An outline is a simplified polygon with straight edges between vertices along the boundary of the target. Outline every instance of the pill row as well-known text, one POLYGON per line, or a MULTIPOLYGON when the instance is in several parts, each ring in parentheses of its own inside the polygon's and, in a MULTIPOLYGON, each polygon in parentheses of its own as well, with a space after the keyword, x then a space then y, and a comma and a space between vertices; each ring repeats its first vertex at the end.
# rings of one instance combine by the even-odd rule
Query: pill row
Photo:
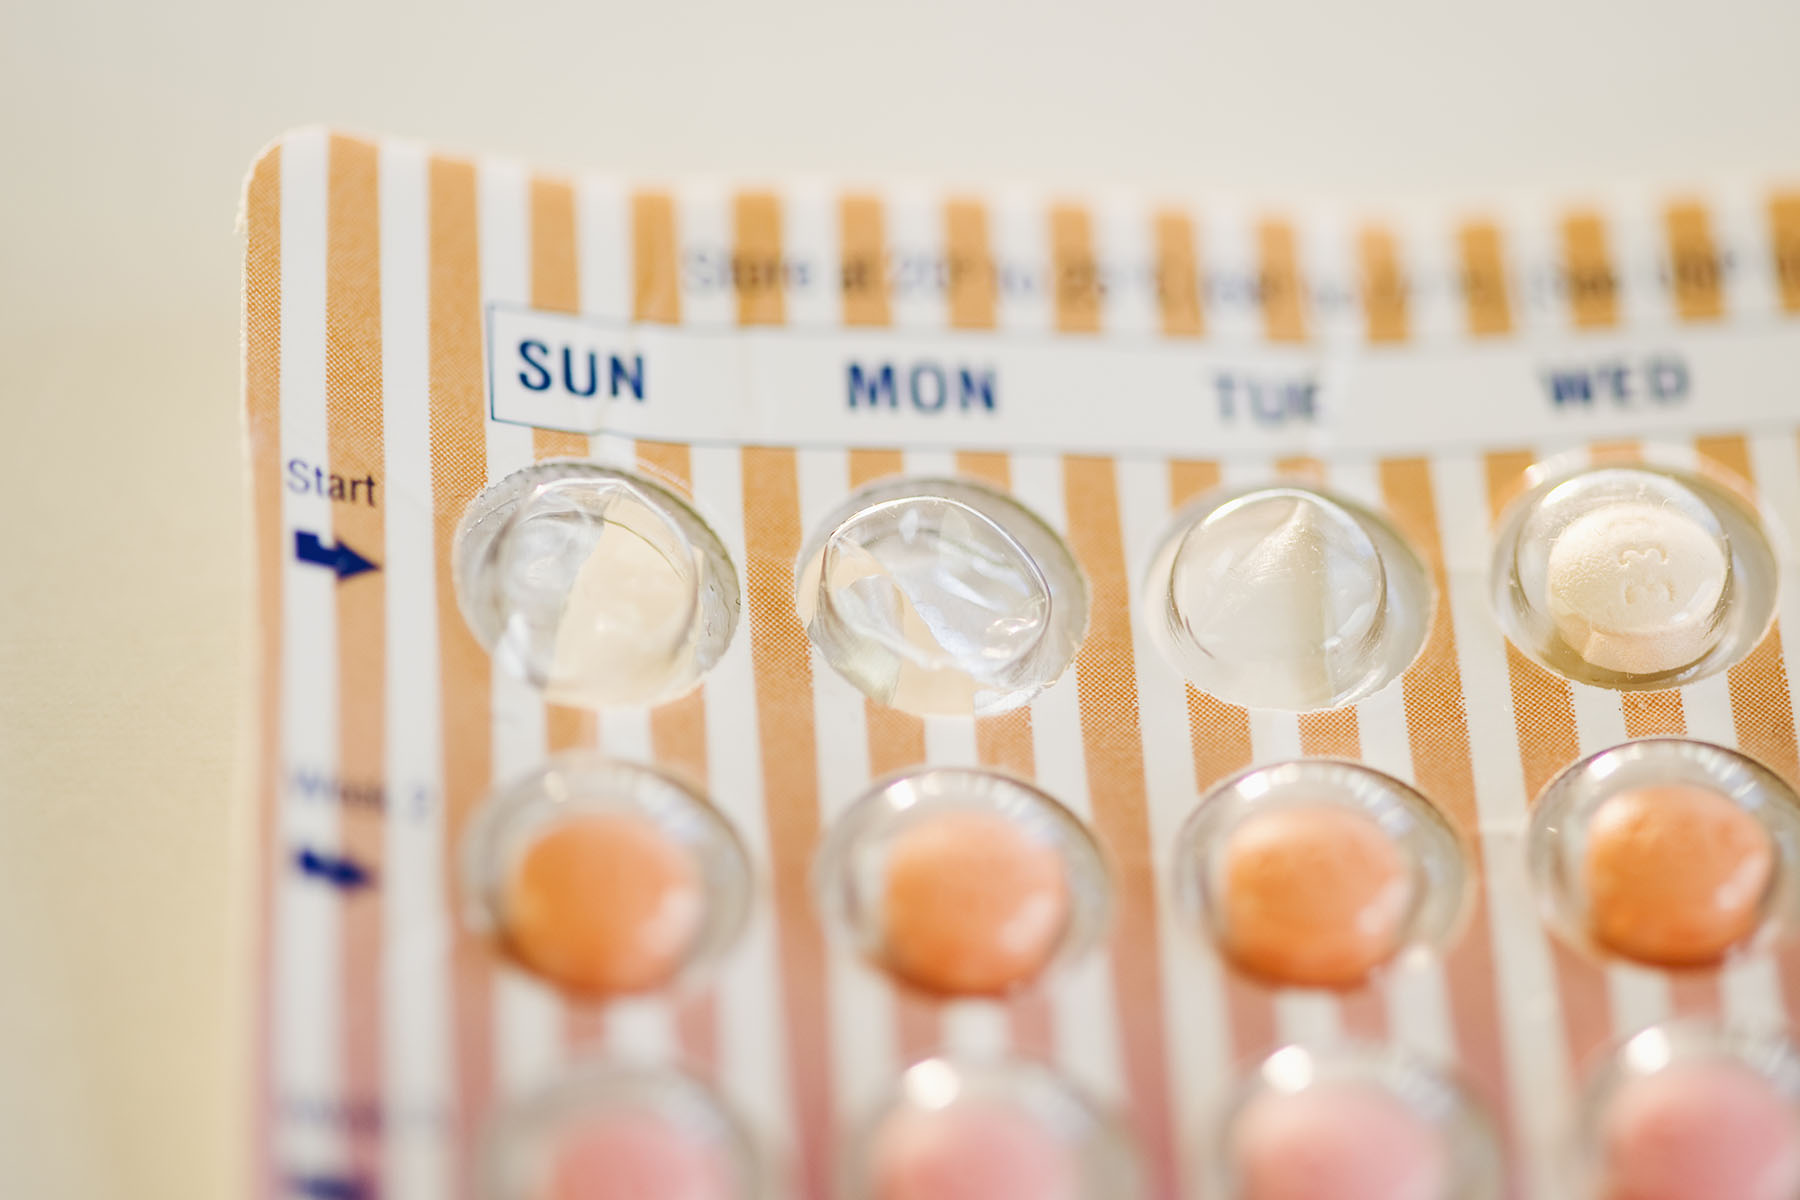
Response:
MULTIPOLYGON (((704 975, 737 937, 752 906, 752 869, 739 839, 722 813, 684 781, 650 768, 577 753, 561 757, 494 795, 471 825, 464 850, 472 920, 512 961, 569 993, 596 999, 663 988, 704 975)), ((1356 988, 1402 956, 1442 952, 1460 933, 1472 882, 1462 836, 1426 798, 1400 781, 1349 761, 1305 759, 1258 767, 1221 784, 1198 804, 1175 840, 1171 870, 1175 910, 1238 970, 1276 987, 1356 988)), ((1039 788, 1005 774, 962 768, 920 768, 880 782, 834 821, 815 857, 812 888, 819 913, 841 943, 909 989, 941 996, 997 996, 1029 984, 1096 947, 1107 935, 1111 891, 1106 852, 1080 819, 1039 788)), ((1751 758, 1685 738, 1634 741, 1581 760, 1552 781, 1538 801, 1526 845, 1545 920, 1565 941, 1591 955, 1669 969, 1710 965, 1800 927, 1800 805, 1786 784, 1751 758)))
MULTIPOLYGON (((825 661, 874 701, 920 715, 988 715, 1022 705, 1065 673, 1086 631, 1090 595, 1074 555, 1051 527, 1009 496, 968 480, 891 478, 860 489, 828 516, 795 563, 796 613, 825 661)), ((661 702, 691 687, 723 654, 739 618, 740 582, 724 546, 682 496, 651 479, 591 463, 545 462, 505 479, 476 500, 457 537, 457 593, 473 630, 502 666, 536 683, 556 702, 597 706, 661 702)), ((1497 619, 1514 644, 1549 668, 1579 682, 1623 689, 1672 687, 1728 667, 1757 645, 1774 614, 1777 563, 1754 508, 1731 481, 1649 463, 1603 467, 1550 463, 1536 468, 1498 526, 1491 589, 1497 619)), ((1311 485, 1283 482, 1211 493, 1180 513, 1160 541, 1142 588, 1142 618, 1155 646, 1196 686, 1234 704, 1307 712, 1351 703, 1399 677, 1423 648, 1434 601, 1431 574, 1386 516, 1311 485)))
MULTIPOLYGON (((1454 1077, 1428 1063, 1390 1050, 1350 1045, 1283 1047, 1249 1072, 1190 1148, 1206 1194, 1254 1200, 1488 1200, 1509 1194, 1492 1130, 1481 1107, 1454 1077)), ((1623 1200, 1788 1200, 1800 1191, 1800 1060, 1787 1042, 1709 1025, 1673 1024, 1648 1028, 1612 1050, 1589 1078, 1564 1176, 1568 1195, 1623 1200)), ((843 1141, 841 1194, 854 1200, 1131 1200, 1144 1194, 1128 1127, 1107 1108, 1045 1066, 1023 1059, 931 1058, 915 1063, 843 1141)), ((675 1070, 593 1061, 505 1109, 486 1132, 478 1172, 481 1200, 748 1200, 782 1193, 749 1125, 703 1083, 675 1070)))

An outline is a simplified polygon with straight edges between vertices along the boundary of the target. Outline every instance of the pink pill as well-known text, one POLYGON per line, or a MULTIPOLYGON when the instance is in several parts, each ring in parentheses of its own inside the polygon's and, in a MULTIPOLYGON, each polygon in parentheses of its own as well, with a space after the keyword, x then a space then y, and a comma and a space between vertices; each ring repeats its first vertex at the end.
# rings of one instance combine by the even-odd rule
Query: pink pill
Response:
POLYGON ((1767 1079, 1743 1065, 1725 1060, 1679 1065, 1624 1085, 1609 1105, 1602 1123, 1606 1200, 1791 1200, 1800 1194, 1800 1126, 1793 1107, 1767 1079))
POLYGON ((564 1134, 541 1200, 730 1200, 735 1194, 727 1161, 719 1147, 699 1138, 664 1119, 645 1113, 625 1113, 594 1120, 564 1134))
POLYGON ((1078 1196, 1080 1171, 1074 1151, 1042 1123, 1013 1108, 970 1104, 932 1112, 908 1110, 889 1118, 877 1136, 871 1167, 877 1200, 1074 1200, 1078 1196))
POLYGON ((1235 1123, 1233 1151, 1242 1200, 1441 1200, 1447 1193, 1448 1153, 1444 1139, 1430 1123, 1389 1093, 1373 1085, 1346 1083, 1322 1085, 1288 1095, 1265 1095, 1252 1101, 1235 1123))

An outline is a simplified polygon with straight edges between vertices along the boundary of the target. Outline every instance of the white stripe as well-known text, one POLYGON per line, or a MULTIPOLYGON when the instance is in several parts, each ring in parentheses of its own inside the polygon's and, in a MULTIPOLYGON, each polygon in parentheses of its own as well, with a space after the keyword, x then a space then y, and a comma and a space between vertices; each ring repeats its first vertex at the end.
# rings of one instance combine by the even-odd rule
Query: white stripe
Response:
MULTIPOLYGON (((754 868, 754 885, 748 925, 739 947, 722 962, 715 990, 719 996, 719 1080, 725 1092, 733 1096, 778 1149, 791 1141, 792 1109, 786 1069, 786 1031, 783 1024, 768 834, 761 783, 749 611, 747 598, 730 645, 707 679, 707 754, 715 801, 743 838, 754 868)), ((736 449, 696 446, 691 453, 695 501, 742 575, 746 561, 741 460, 736 449)))
MULTIPOLYGON (((553 992, 515 970, 504 970, 495 975, 493 1012, 495 1084, 501 1096, 516 1094, 540 1081, 561 1057, 561 1006, 553 992)), ((530 295, 530 220, 528 181, 523 169, 510 162, 489 162, 482 165, 478 178, 480 274, 484 302, 526 303, 530 295)), ((495 782, 506 782, 542 766, 546 756, 545 716, 541 694, 531 685, 497 666, 491 675, 492 763, 495 782)), ((488 421, 486 428, 487 476, 491 485, 534 462, 532 430, 488 421)))
MULTIPOLYGON (((1448 598, 1469 718, 1468 727, 1486 870, 1486 891, 1496 979, 1501 989, 1499 1013, 1513 1122, 1533 1174, 1529 1195, 1556 1195, 1556 1156, 1571 1110, 1572 1078, 1551 948, 1540 922, 1527 874, 1523 833, 1529 820, 1503 636, 1492 614, 1485 571, 1475 571, 1472 551, 1465 566, 1450 562, 1448 598)), ((1484 465, 1475 458, 1461 458, 1433 464, 1440 539, 1448 556, 1459 546, 1485 547, 1490 544, 1484 465)), ((1436 1045, 1413 1043, 1447 1059, 1453 1051, 1447 1041, 1436 1045)), ((1404 1036, 1408 1028, 1396 1006, 1396 1030, 1404 1036)), ((1448 1038, 1449 1015, 1446 1010, 1439 1038, 1448 1038)))
MULTIPOLYGON (((282 793, 274 851, 274 1072, 277 1160, 286 1169, 316 1171, 337 1169, 347 1151, 339 1122, 312 1117, 282 1119, 285 1105, 328 1109, 342 1098, 343 1032, 340 944, 342 899, 331 886, 295 870, 294 856, 303 849, 330 856, 339 846, 339 812, 335 785, 339 730, 336 696, 336 576, 332 569, 294 559, 296 533, 315 533, 325 545, 334 544, 329 500, 315 491, 300 493, 283 486, 280 554, 282 558, 282 793), (296 772, 307 771, 327 786, 309 796, 292 785, 296 772)), ((326 290, 328 147, 323 134, 309 130, 284 142, 281 167, 280 461, 300 459, 319 467, 329 463, 326 394, 326 290)))
POLYGON ((434 1200, 450 1192, 455 1162, 435 1124, 449 1119, 454 1090, 448 954, 456 920, 444 884, 444 803, 434 504, 429 425, 429 209, 424 151, 414 145, 384 143, 380 163, 380 233, 381 265, 386 624, 386 772, 389 807, 384 829, 382 1076, 386 1083, 385 1193, 397 1200, 434 1200))
MULTIPOLYGON (((871 1104, 899 1065, 893 991, 875 969, 858 961, 848 947, 835 943, 829 950, 826 982, 832 1011, 831 1036, 835 1090, 847 1102, 871 1104)), ((871 768, 865 696, 827 664, 817 650, 809 650, 819 774, 821 838, 869 785, 871 768)), ((803 539, 819 536, 831 513, 849 494, 848 455, 842 451, 802 451, 795 455, 803 539)))
POLYGON ((884 235, 892 318, 895 327, 915 329, 942 329, 948 321, 947 288, 950 267, 946 260, 944 203, 932 193, 916 186, 896 189, 885 204, 884 235))
POLYGON ((1151 614, 1142 571, 1171 516, 1169 472, 1161 463, 1120 463, 1119 498, 1127 564, 1133 590, 1133 642, 1144 753, 1146 798, 1156 884, 1163 983, 1162 1005, 1171 1091, 1170 1111, 1179 1150, 1191 1146, 1189 1132, 1200 1128, 1232 1082, 1233 1053, 1224 988, 1225 967, 1205 933, 1185 923, 1170 901, 1175 836, 1198 802, 1184 679, 1159 653, 1145 626, 1151 614))
MULTIPOLYGON (((1101 949, 1070 969, 1051 989, 1057 1061, 1066 1071, 1109 1095, 1119 1094, 1123 1086, 1118 1025, 1111 985, 1110 949, 1101 949)), ((1092 810, 1087 783, 1076 670, 1073 664, 1060 680, 1031 703, 1034 756, 1039 780, 1053 796, 1091 824, 1092 810)), ((1012 459, 1014 497, 1059 529, 1067 529, 1061 459, 1024 454, 1012 459)))

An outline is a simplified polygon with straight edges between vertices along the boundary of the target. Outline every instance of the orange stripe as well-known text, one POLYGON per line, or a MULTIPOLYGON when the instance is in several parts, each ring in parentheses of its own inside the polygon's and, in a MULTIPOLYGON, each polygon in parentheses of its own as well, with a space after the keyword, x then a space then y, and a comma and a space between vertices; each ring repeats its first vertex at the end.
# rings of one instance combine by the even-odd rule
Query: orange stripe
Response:
MULTIPOLYGON (((1484 850, 1476 834, 1479 827, 1465 704, 1449 604, 1436 604, 1426 645, 1401 680, 1416 784, 1467 836, 1477 877, 1470 924, 1447 954, 1447 982, 1462 1060, 1485 1092, 1491 1109, 1503 1129, 1509 1124, 1507 1076, 1485 884, 1484 850)), ((1437 596, 1448 595, 1448 580, 1429 464, 1423 459, 1384 460, 1379 467, 1385 507, 1390 511, 1410 514, 1432 573, 1437 596)))
POLYGON ((1614 327, 1618 321, 1618 282, 1611 261, 1603 219, 1596 212, 1577 212, 1566 217, 1562 225, 1563 265, 1573 323, 1580 328, 1614 327))
MULTIPOLYGON (((864 705, 871 778, 879 778, 926 760, 925 731, 923 719, 865 697, 864 705)), ((929 1055, 941 1040, 940 1014, 936 1003, 911 991, 898 990, 894 997, 899 1048, 903 1061, 910 1062, 929 1055)), ((857 490, 876 480, 904 473, 903 455, 898 451, 854 450, 849 453, 849 484, 857 490)))
MULTIPOLYGON (((580 311, 579 269, 574 189, 566 181, 540 178, 532 179, 530 191, 530 287, 533 308, 572 313, 580 311)), ((599 742, 598 716, 591 710, 574 706, 545 703, 546 748, 551 754, 596 747, 599 742)), ((605 1010, 595 1005, 573 1002, 564 1005, 564 1043, 573 1050, 602 1044, 606 1033, 605 1010)), ((533 455, 536 460, 559 458, 587 458, 591 449, 587 436, 558 430, 533 429, 533 455)))
POLYGON ((1334 757, 1357 759, 1361 756, 1359 720, 1354 704, 1336 709, 1303 713, 1299 714, 1299 730, 1303 755, 1334 757))
POLYGON ((1384 229, 1372 227, 1363 231, 1358 239, 1358 253, 1362 277, 1362 299, 1367 325, 1367 339, 1373 343, 1401 342, 1407 340, 1409 327, 1409 304, 1406 281, 1401 267, 1397 242, 1392 233, 1384 229))
POLYGON ((1686 321, 1713 320, 1725 315, 1721 265, 1710 225, 1710 214, 1702 204, 1690 202, 1671 205, 1665 213, 1670 265, 1677 312, 1686 321))
POLYGON ((1588 448, 1590 459, 1594 465, 1611 465, 1630 462, 1642 462, 1642 446, 1636 439, 1622 438, 1592 442, 1588 448))
MULTIPOLYGON (((453 533, 467 506, 484 487, 486 477, 476 173, 471 163, 435 158, 429 163, 429 266, 430 420, 438 633, 441 662, 445 806, 446 810, 445 865, 454 911, 461 911, 459 862, 463 829, 487 790, 492 777, 490 670, 487 656, 471 634, 457 606, 452 566, 453 533)), ((456 1036, 457 1128, 462 1144, 469 1144, 492 1090, 490 958, 487 948, 458 923, 453 998, 456 1036)))
MULTIPOLYGON (((680 771, 705 790, 709 782, 705 691, 703 683, 683 696, 654 708, 650 714, 651 751, 657 764, 680 771)), ((689 1059, 706 1067, 717 1063, 717 1004, 715 992, 707 990, 683 1002, 677 1013, 681 1040, 689 1059)), ((650 475, 671 483, 684 492, 691 492, 691 452, 686 445, 639 442, 636 449, 639 463, 650 475)))
POLYGON ((281 1191, 274 1151, 273 1002, 274 891, 277 868, 274 847, 281 798, 282 658, 283 626, 282 585, 283 560, 280 422, 281 198, 281 149, 277 145, 257 161, 246 189, 245 312, 245 391, 256 530, 260 705, 257 804, 254 835, 256 925, 255 1090, 251 1160, 251 1195, 270 1200, 281 1191))
POLYGON ((663 192, 640 192, 632 198, 633 273, 633 319, 646 322, 678 323, 681 319, 676 216, 672 197, 663 192))
MULTIPOLYGON (((1737 742, 1742 749, 1800 787, 1800 755, 1796 748, 1796 735, 1789 679, 1785 665, 1779 622, 1772 622, 1769 631, 1748 656, 1729 669, 1728 678, 1737 742)), ((1730 471, 1743 485, 1755 486, 1747 440, 1740 436, 1696 438, 1696 448, 1702 459, 1730 471)))
MULTIPOLYGON (((807 893, 808 862, 819 833, 819 798, 809 642, 794 609, 794 563, 802 544, 796 456, 789 449, 747 448, 741 452, 747 562, 745 568, 763 791, 777 920, 795 1131, 799 1145, 799 1194, 809 1200, 824 1200, 834 1180, 832 1128, 834 1110, 830 1054, 830 1015, 824 941, 807 893)), ((734 201, 734 259, 746 268, 737 273, 739 323, 780 323, 786 314, 779 267, 782 254, 780 204, 772 194, 746 192, 734 201)))
MULTIPOLYGON (((1553 776, 1579 758, 1579 740, 1571 684, 1528 659, 1509 639, 1505 646, 1517 742, 1526 795, 1533 803, 1553 776)), ((1569 1062, 1580 1063, 1612 1037, 1607 977, 1595 964, 1553 936, 1549 942, 1569 1062)), ((1495 522, 1522 487, 1524 474, 1535 461, 1530 452, 1501 452, 1488 455, 1485 462, 1490 516, 1495 522)))
POLYGON ((785 323, 785 293, 782 274, 781 209, 779 199, 771 193, 741 193, 734 203, 734 258, 736 281, 738 323, 742 325, 777 325, 785 323))
POLYGON ((843 321, 849 326, 888 326, 891 322, 890 286, 888 278, 886 240, 882 204, 877 197, 866 195, 849 195, 840 201, 840 243, 843 321))
POLYGON ((1159 307, 1163 333, 1169 336, 1200 337, 1204 332, 1204 309, 1199 283, 1202 274, 1194 223, 1185 213, 1169 210, 1156 215, 1153 226, 1159 307))
POLYGON ((1476 336, 1503 334, 1512 330, 1512 308, 1506 273, 1500 232, 1497 226, 1488 222, 1471 222, 1460 229, 1458 235, 1462 272, 1462 285, 1468 332, 1476 336))
POLYGON ((768 831, 796 1133, 801 1143, 801 1195, 818 1200, 830 1194, 830 1160, 833 1113, 825 946, 807 893, 808 861, 819 832, 818 785, 809 644, 795 613, 793 564, 802 542, 795 453, 789 449, 747 448, 742 451, 747 560, 745 564, 764 802, 768 831))
POLYGON ((1323 484, 1325 476, 1325 465, 1320 459, 1308 456, 1294 456, 1277 459, 1275 463, 1276 470, 1278 475, 1314 485, 1323 484))
MULTIPOLYGON (((347 480, 380 480, 384 474, 378 149, 371 143, 334 136, 330 141, 326 276, 326 409, 329 470, 347 480)), ((378 784, 385 779, 385 575, 377 570, 338 585, 336 595, 338 632, 339 778, 350 784, 378 784)), ((365 889, 345 895, 343 915, 344 1087, 349 1104, 379 1110, 382 1090, 381 999, 382 908, 378 891, 365 889)), ((370 503, 333 502, 332 536, 380 564, 385 558, 385 527, 375 486, 370 488, 370 503)), ((378 872, 383 861, 383 813, 341 805, 340 854, 378 872)), ((382 1165, 379 1141, 367 1127, 350 1125, 352 1175, 378 1181, 382 1165)))
POLYGON ((1154 1195, 1173 1196, 1177 1193, 1175 1152, 1170 1119, 1153 848, 1150 841, 1143 749, 1137 712, 1129 594, 1113 463, 1110 459, 1070 456, 1063 461, 1069 542, 1088 577, 1092 596, 1089 634, 1077 657, 1076 670, 1088 789, 1095 825, 1119 866, 1117 914, 1112 955, 1115 1001, 1123 1042, 1125 1074, 1136 1111, 1136 1125, 1148 1155, 1154 1195))
POLYGON ((947 204, 945 211, 945 240, 948 268, 948 297, 949 323, 954 328, 994 328, 997 323, 998 297, 998 275, 990 250, 986 210, 980 202, 972 200, 955 200, 947 204))
MULTIPOLYGON (((1734 727, 1739 748, 1769 767, 1793 785, 1800 786, 1800 754, 1797 749, 1790 683, 1784 661, 1779 621, 1775 621, 1753 651, 1727 671, 1734 727)), ((1703 462, 1729 471, 1745 486, 1755 487, 1748 442, 1741 436, 1696 438, 1696 449, 1703 462)), ((1777 961, 1783 995, 1790 1010, 1800 1006, 1800 948, 1790 940, 1777 950, 1777 961)))
MULTIPOLYGON (((1030 707, 1022 706, 1006 713, 976 719, 977 757, 984 766, 1011 772, 1029 780, 1037 776, 1030 707)), ((1012 998, 1008 1004, 1015 1048, 1022 1053, 1048 1060, 1054 1052, 1053 1014, 1047 993, 1040 989, 1030 989, 1012 998)), ((956 455, 956 469, 959 475, 977 479, 1002 492, 1011 490, 1010 462, 1006 454, 989 452, 961 452, 956 455)))
MULTIPOLYGON (((530 188, 531 296, 533 307, 549 311, 579 313, 580 303, 574 190, 567 182, 535 178, 530 188)), ((597 745, 597 721, 592 710, 560 705, 546 705, 547 746, 552 753, 597 745)), ((586 458, 590 451, 589 439, 583 435, 553 430, 533 429, 534 458, 586 458)))
POLYGON ((1769 204, 1769 229, 1773 266, 1779 286, 1782 307, 1785 312, 1800 312, 1800 192, 1783 192, 1772 197, 1769 204))
POLYGON ((1102 303, 1098 265, 1094 252, 1090 216, 1084 208, 1071 205, 1057 205, 1050 210, 1049 225, 1052 276, 1055 282, 1054 315, 1056 328, 1061 332, 1097 332, 1101 329, 1102 303))
POLYGON ((1300 268, 1295 234, 1291 225, 1284 221, 1272 219, 1260 223, 1257 232, 1261 302, 1265 336, 1269 341, 1286 342, 1304 341, 1307 336, 1303 277, 1300 268))
POLYGON ((1673 688, 1667 690, 1630 692, 1620 693, 1627 738, 1676 737, 1686 735, 1686 723, 1681 693, 1673 688))
MULTIPOLYGON (((565 180, 533 179, 530 194, 531 252, 531 301, 533 308, 574 314, 580 309, 574 190, 565 180)), ((589 441, 585 435, 557 430, 533 429, 534 458, 541 459, 564 457, 585 458, 589 452, 589 441)))

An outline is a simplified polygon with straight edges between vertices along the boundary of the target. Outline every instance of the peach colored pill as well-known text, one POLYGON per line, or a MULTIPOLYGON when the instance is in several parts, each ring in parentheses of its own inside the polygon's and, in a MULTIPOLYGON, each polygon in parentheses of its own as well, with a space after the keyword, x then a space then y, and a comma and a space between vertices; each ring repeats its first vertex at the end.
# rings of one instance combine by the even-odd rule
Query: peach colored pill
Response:
POLYGON ((704 906, 698 867, 691 854, 647 818, 629 814, 588 814, 562 821, 537 837, 523 854, 506 885, 504 900, 505 941, 514 955, 528 968, 571 990, 592 995, 638 992, 664 984, 677 972, 700 926, 704 906))
POLYGON ((1624 790, 1603 802, 1590 819, 1585 854, 1585 877, 1593 936, 1605 947, 1633 959, 1668 966, 1707 964, 1754 933, 1774 866, 1772 841, 1755 817, 1715 790, 1687 784, 1671 784, 1624 790))
POLYGON ((1793 1108, 1766 1079, 1741 1064, 1722 1061, 1678 1066, 1626 1084, 1609 1105, 1602 1122, 1605 1200, 1789 1200, 1800 1195, 1800 1127, 1793 1108))
POLYGON ((889 1119, 878 1137, 871 1166, 876 1200, 1075 1200, 1079 1193, 1079 1170, 1073 1151, 1040 1122, 1014 1109, 996 1106, 961 1106, 932 1112, 907 1111, 889 1119))
POLYGON ((1234 1126, 1233 1150, 1241 1200, 1442 1200, 1447 1193, 1448 1149, 1441 1135, 1422 1117, 1386 1091, 1370 1084, 1326 1084, 1289 1095, 1264 1095, 1251 1102, 1234 1126))
POLYGON ((623 1114, 591 1122, 568 1133, 558 1148, 547 1188, 541 1194, 543 1200, 727 1200, 734 1195, 725 1159, 716 1147, 697 1139, 662 1119, 646 1114, 623 1114))
POLYGON ((925 818, 905 827, 894 836, 887 856, 883 913, 885 959, 892 971, 920 988, 947 994, 994 994, 1024 983, 1038 974, 1053 955, 1069 919, 1070 897, 1064 864, 1056 848, 1035 839, 1001 815, 983 812, 952 812, 925 818))
POLYGON ((1398 951, 1411 894, 1408 866, 1402 851, 1371 817, 1338 805, 1320 804, 1275 809, 1247 818, 1230 836, 1225 849, 1221 892, 1223 937, 1226 952, 1241 969, 1277 983, 1311 987, 1353 987, 1398 951))

